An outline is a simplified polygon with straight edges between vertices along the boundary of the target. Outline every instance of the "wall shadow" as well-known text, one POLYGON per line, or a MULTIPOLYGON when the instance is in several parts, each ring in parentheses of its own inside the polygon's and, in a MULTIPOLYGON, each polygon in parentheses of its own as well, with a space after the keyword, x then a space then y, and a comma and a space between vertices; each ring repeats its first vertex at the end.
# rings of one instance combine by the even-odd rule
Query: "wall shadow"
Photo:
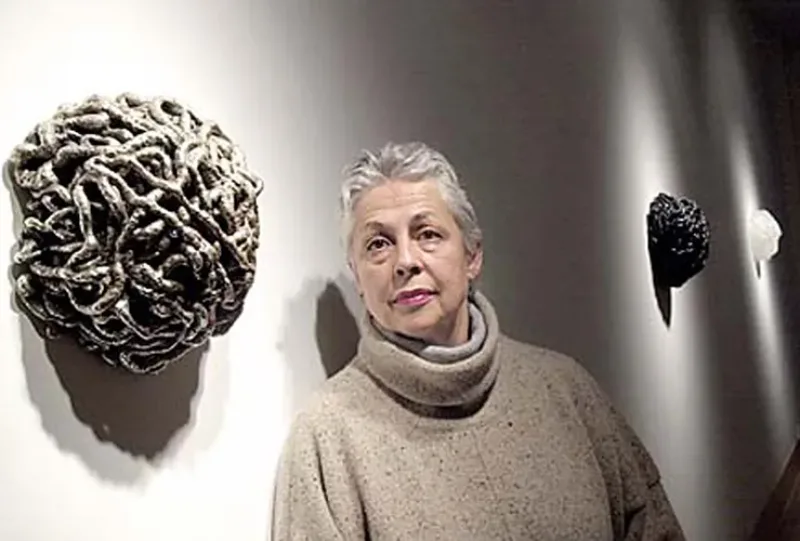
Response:
POLYGON ((29 397, 40 413, 43 429, 53 437, 60 449, 75 454, 95 473, 105 480, 123 484, 134 484, 159 460, 182 429, 190 424, 193 399, 197 393, 201 364, 209 343, 192 351, 156 376, 138 376, 108 365, 98 357, 82 349, 70 338, 49 339, 43 337, 35 319, 20 308, 20 336, 22 343, 22 357, 29 397))
POLYGON ((289 398, 289 410, 293 413, 302 408, 308 398, 329 378, 333 376, 348 364, 355 354, 360 334, 357 322, 356 308, 352 299, 353 293, 348 289, 346 280, 341 277, 335 280, 315 278, 305 281, 299 292, 288 301, 281 340, 277 348, 283 353, 287 363, 287 394, 289 398))
POLYGON ((357 350, 360 335, 357 323, 353 315, 348 308, 341 287, 333 282, 328 282, 317 300, 316 335, 316 340, 322 363, 328 378, 332 377, 348 364, 355 354, 357 350))
POLYGON ((653 279, 653 286, 657 305, 663 321, 667 328, 671 327, 672 321, 672 292, 671 288, 667 286, 659 285, 655 279, 653 279))
MULTIPOLYGON (((138 376, 108 365, 97 356, 82 349, 69 337, 47 338, 41 322, 14 298, 14 283, 21 270, 14 265, 12 256, 7 273, 11 286, 10 308, 18 314, 23 364, 29 396, 41 416, 42 427, 62 450, 77 455, 99 478, 121 484, 133 484, 161 459, 179 432, 191 423, 193 398, 197 394, 202 361, 208 349, 208 343, 189 352, 174 364, 155 376, 138 376)), ((24 200, 20 199, 11 181, 8 162, 3 165, 3 182, 12 197, 14 238, 19 241, 22 225, 24 200)))
POLYGON ((652 247, 648 241, 648 256, 650 265, 651 281, 656 302, 663 321, 667 328, 671 327, 672 319, 672 288, 666 284, 661 276, 662 271, 658 268, 652 247))

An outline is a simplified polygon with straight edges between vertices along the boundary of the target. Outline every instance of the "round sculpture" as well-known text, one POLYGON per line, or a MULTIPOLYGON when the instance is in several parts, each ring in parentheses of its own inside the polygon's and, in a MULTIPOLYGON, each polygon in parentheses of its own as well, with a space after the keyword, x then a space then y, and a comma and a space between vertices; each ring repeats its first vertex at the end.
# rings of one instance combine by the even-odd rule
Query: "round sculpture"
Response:
POLYGON ((39 124, 13 152, 8 164, 11 181, 22 208, 24 224, 12 259, 19 274, 15 284, 18 301, 43 325, 48 336, 71 335, 83 347, 98 354, 108 363, 138 374, 155 374, 210 337, 227 332, 239 316, 255 275, 259 232, 257 200, 263 181, 248 169, 244 155, 216 123, 202 119, 185 106, 166 98, 145 99, 128 93, 111 98, 92 96, 81 103, 61 106, 51 118, 39 124))
POLYGON ((756 262, 765 262, 773 258, 779 250, 780 240, 782 236, 782 230, 779 224, 773 215, 767 209, 759 209, 752 215, 748 225, 749 241, 752 255, 756 262))
POLYGON ((680 287, 704 268, 709 256, 710 246, 710 226, 703 211, 695 202, 685 198, 677 198, 661 192, 650 204, 647 220, 648 236, 648 244, 655 281, 658 285, 675 288, 680 287))

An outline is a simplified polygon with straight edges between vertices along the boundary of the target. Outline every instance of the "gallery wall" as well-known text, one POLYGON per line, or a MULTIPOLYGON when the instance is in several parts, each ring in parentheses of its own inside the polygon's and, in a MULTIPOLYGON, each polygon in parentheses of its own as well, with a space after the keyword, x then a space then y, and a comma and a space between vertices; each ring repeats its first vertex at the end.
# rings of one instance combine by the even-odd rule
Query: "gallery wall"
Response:
MULTIPOLYGON (((617 95, 627 112, 644 111, 638 123, 624 113, 634 127, 616 151, 628 177, 618 185, 624 213, 631 221, 617 224, 617 234, 633 231, 638 217, 627 213, 632 198, 659 190, 681 193, 700 202, 712 225, 712 253, 707 270, 672 296, 673 322, 671 329, 642 318, 646 277, 641 272, 644 252, 631 250, 633 236, 616 266, 618 290, 611 302, 620 315, 614 354, 635 366, 625 376, 607 375, 634 418, 642 417, 638 428, 669 451, 661 463, 672 468, 686 497, 677 503, 693 539, 745 539, 751 530, 795 442, 797 421, 796 392, 797 341, 790 332, 797 322, 796 300, 797 274, 792 262, 798 245, 790 234, 783 239, 781 257, 756 270, 747 246, 747 222, 756 208, 769 208, 788 229, 789 211, 775 166, 776 152, 765 143, 764 120, 754 98, 747 37, 740 19, 721 2, 675 2, 668 12, 642 6, 626 12, 639 23, 631 26, 630 56, 639 60, 623 64, 642 75, 626 103, 624 91, 617 95), (631 148, 638 148, 638 159, 631 160, 631 148)), ((608 369, 620 361, 612 357, 608 369)))
MULTIPOLYGON (((735 20, 719 3, 633 1, 590 3, 560 0, 510 5, 440 2, 245 2, 120 0, 115 2, 29 0, 3 3, 0 12, 0 67, 5 75, 0 92, 0 149, 6 153, 61 103, 129 91, 173 96, 218 122, 241 147, 267 184, 260 200, 261 238, 257 278, 242 318, 225 337, 215 338, 206 350, 152 378, 136 379, 108 369, 67 343, 44 343, 13 304, 10 280, 0 281, 0 431, 0 540, 267 540, 275 465, 292 416, 320 384, 347 361, 354 348, 359 310, 339 248, 336 200, 340 168, 362 148, 409 139, 425 140, 451 157, 475 203, 486 236, 486 265, 481 287, 495 303, 507 334, 574 355, 596 376, 651 449, 689 539, 746 539, 795 441, 796 350, 786 331, 797 318, 786 306, 798 282, 786 263, 793 239, 785 239, 782 253, 756 273, 748 255, 743 226, 753 209, 767 205, 780 221, 786 219, 762 137, 735 20), (662 190, 700 202, 713 226, 712 254, 707 269, 671 296, 667 324, 654 294, 647 255, 644 218, 649 201, 662 190)), ((0 266, 7 268, 20 217, 6 189, 0 201, 0 266)))

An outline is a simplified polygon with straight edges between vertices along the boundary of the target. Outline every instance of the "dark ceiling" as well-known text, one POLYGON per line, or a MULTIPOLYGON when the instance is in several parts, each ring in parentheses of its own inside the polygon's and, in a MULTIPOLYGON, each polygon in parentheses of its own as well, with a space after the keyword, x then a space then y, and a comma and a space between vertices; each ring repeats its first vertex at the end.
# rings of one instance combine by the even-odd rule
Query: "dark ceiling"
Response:
POLYGON ((735 1, 753 24, 754 29, 762 36, 772 38, 780 37, 787 42, 800 44, 800 0, 737 0, 735 1))

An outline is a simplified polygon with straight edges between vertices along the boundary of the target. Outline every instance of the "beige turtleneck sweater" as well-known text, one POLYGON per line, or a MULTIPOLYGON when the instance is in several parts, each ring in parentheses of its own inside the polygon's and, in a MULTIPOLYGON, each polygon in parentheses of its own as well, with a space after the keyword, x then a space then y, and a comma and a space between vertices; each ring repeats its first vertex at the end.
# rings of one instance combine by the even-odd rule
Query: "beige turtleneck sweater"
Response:
POLYGON ((274 504, 273 541, 381 541, 385 540, 440 541, 528 540, 545 541, 684 541, 684 536, 660 482, 658 470, 644 446, 588 373, 567 356, 512 340, 500 333, 494 309, 485 297, 477 293, 475 300, 486 322, 486 336, 479 350, 461 361, 445 363, 431 361, 400 347, 365 321, 357 355, 349 366, 327 382, 294 421, 282 455, 274 504))

